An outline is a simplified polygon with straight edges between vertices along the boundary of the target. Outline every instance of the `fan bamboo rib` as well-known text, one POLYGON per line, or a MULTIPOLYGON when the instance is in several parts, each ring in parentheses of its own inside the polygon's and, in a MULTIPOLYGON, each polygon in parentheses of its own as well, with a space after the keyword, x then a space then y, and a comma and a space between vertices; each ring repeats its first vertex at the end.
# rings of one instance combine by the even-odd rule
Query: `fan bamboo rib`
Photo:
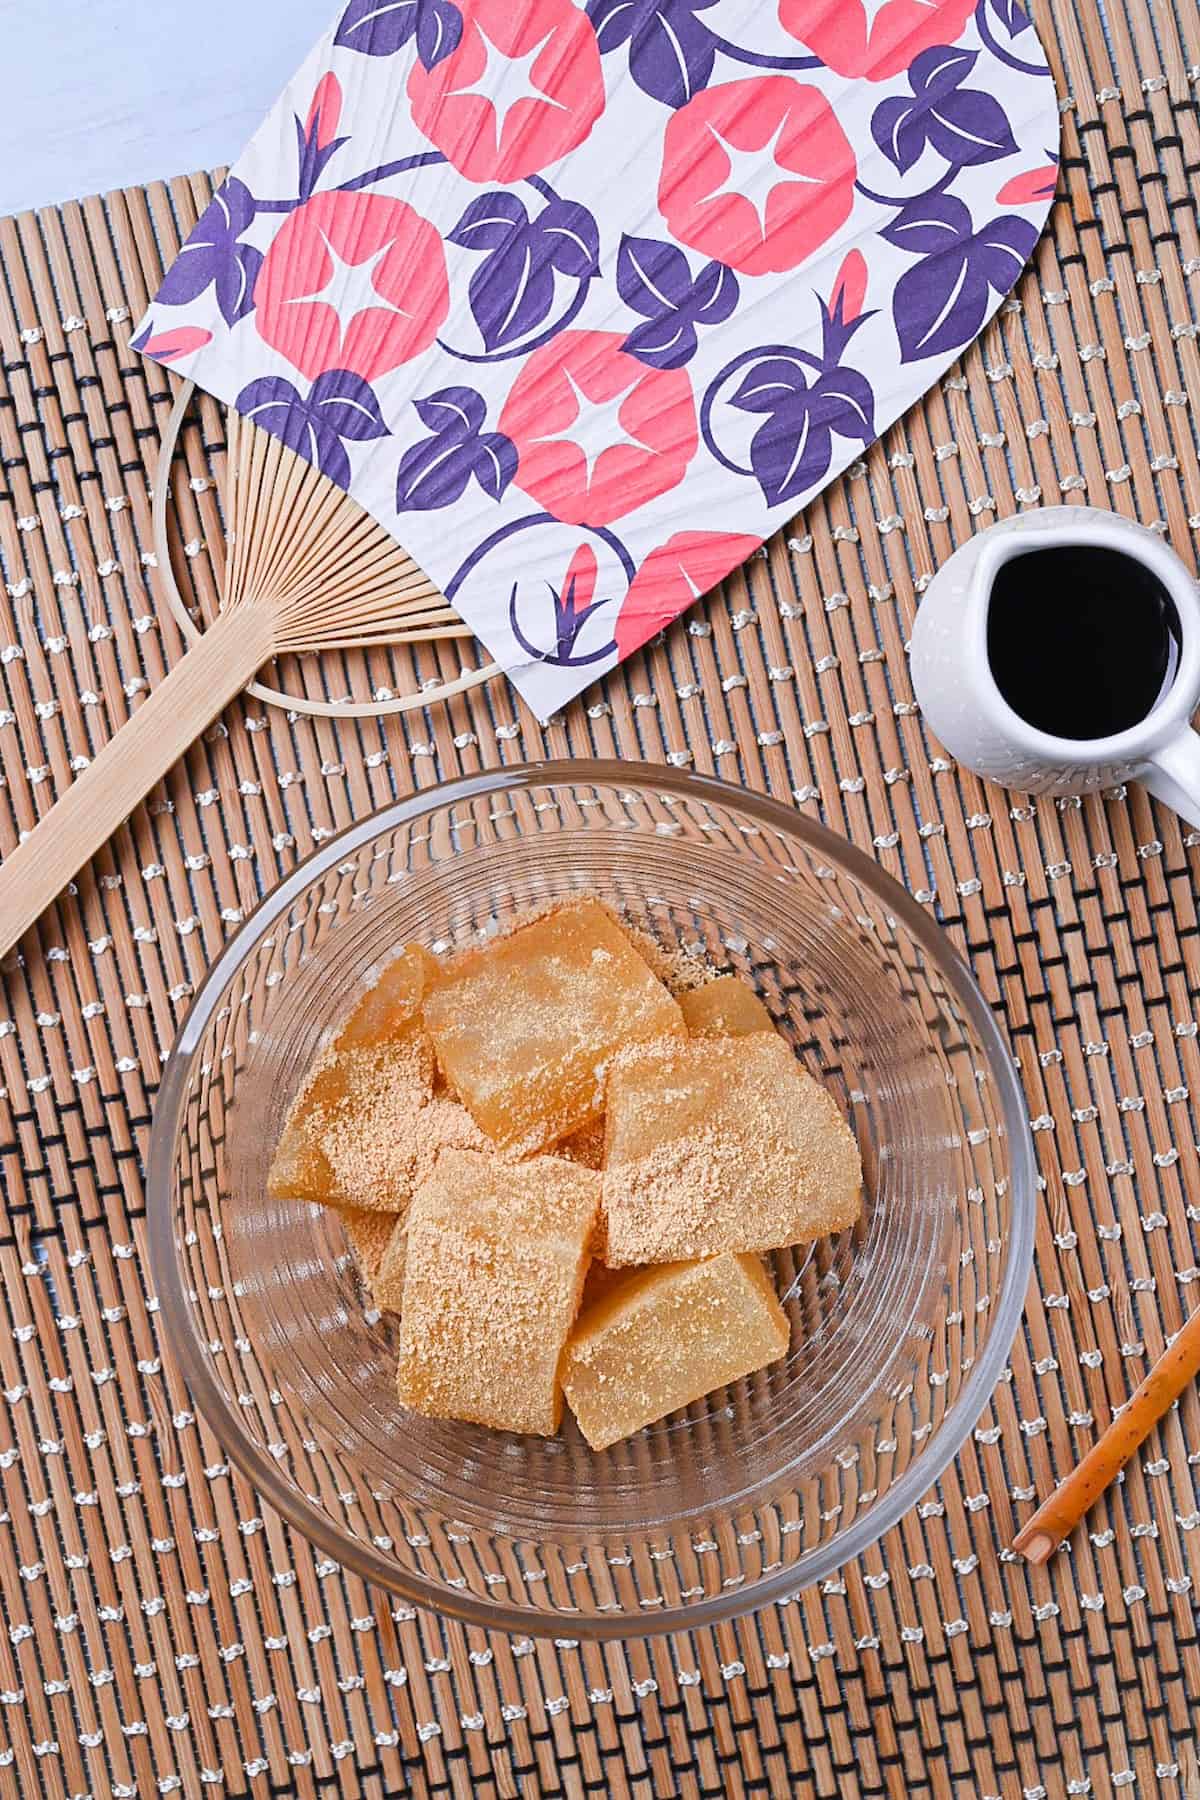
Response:
MULTIPOLYGON (((330 630, 320 577, 329 566, 324 553, 317 548, 308 586, 313 605, 311 626, 306 632, 297 619, 291 646, 297 654, 326 650, 375 650, 397 645, 472 639, 474 634, 442 599, 387 534, 369 521, 381 566, 396 572, 392 586, 395 602, 387 631, 374 634, 355 627, 347 637, 330 630)), ((339 719, 376 717, 433 705, 486 683, 500 672, 497 664, 490 662, 400 696, 382 689, 383 696, 363 701, 318 699, 251 681, 246 691, 255 698, 301 714, 339 719)), ((190 643, 198 642, 199 630, 180 593, 173 564, 168 523, 171 470, 195 389, 193 382, 181 383, 164 430, 158 468, 153 486, 153 527, 156 593, 161 604, 172 614, 190 643)), ((331 484, 318 477, 302 458, 285 456, 290 481, 307 492, 322 521, 339 508, 354 513, 356 505, 331 484)), ((233 521, 235 485, 248 481, 246 458, 264 455, 269 445, 254 442, 265 434, 242 420, 232 423, 229 428, 242 448, 226 458, 226 517, 233 521)), ((246 537, 230 547, 223 587, 232 593, 231 568, 234 556, 245 557, 246 537)), ((335 567, 345 551, 340 541, 329 554, 335 567)), ((294 597, 298 613, 302 597, 299 577, 294 597)))
MULTIPOLYGON (((332 649, 365 649, 471 635, 431 581, 378 523, 294 451, 233 411, 229 418, 226 506, 230 546, 219 616, 0 867, 0 957, 7 951, 233 697, 275 656, 332 649)), ((490 677, 490 667, 465 674, 439 690, 444 697, 490 677)), ((167 479, 175 440, 170 427, 163 446, 160 489, 167 479)), ((156 528, 165 543, 165 513, 156 502, 156 528)), ((420 693, 404 704, 424 705, 430 696, 420 693)))
POLYGON ((366 639, 376 645, 406 640, 410 623, 420 628, 461 623, 429 579, 373 519, 279 440, 231 412, 229 416, 229 512, 231 547, 223 608, 266 600, 275 616, 278 652, 319 649, 335 640, 344 647, 366 639))

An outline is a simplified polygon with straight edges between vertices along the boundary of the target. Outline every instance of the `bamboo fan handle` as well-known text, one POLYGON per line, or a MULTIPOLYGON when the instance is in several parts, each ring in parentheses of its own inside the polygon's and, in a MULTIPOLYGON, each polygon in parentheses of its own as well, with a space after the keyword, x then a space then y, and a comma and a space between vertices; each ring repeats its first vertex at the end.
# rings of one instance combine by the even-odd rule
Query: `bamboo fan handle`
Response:
POLYGON ((275 651, 275 624, 270 609, 244 603, 221 615, 71 785, 25 840, 0 862, 0 957, 7 954, 23 934, 214 719, 275 651))

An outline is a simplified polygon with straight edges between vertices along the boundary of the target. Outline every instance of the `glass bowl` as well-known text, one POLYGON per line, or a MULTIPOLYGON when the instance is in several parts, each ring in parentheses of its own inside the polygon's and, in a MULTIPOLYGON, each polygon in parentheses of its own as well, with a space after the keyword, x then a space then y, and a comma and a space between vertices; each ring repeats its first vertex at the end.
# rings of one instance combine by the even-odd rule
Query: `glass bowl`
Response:
POLYGON ((415 1602, 494 1628, 620 1637, 721 1619, 808 1585, 862 1552, 931 1486, 960 1447, 1004 1368, 1031 1268, 1035 1192, 1029 1130, 1011 1058, 972 979, 929 917, 864 854, 775 801, 713 781, 649 766, 574 762, 499 769, 418 794, 343 832, 296 869, 228 943, 199 991, 167 1065, 154 1117, 149 1174, 150 1246, 166 1338, 212 1431, 263 1496, 331 1558, 415 1602), (409 939, 439 950, 476 940, 514 912, 581 889, 599 894, 671 949, 685 944, 752 982, 805 1065, 832 1089, 859 1137, 867 1182, 864 1215, 854 1231, 767 1259, 794 1330, 788 1358, 602 1453, 591 1452, 568 1416, 557 1439, 505 1434, 407 1415, 394 1394, 396 1321, 371 1313, 338 1216, 313 1204, 268 1198, 264 1177, 284 1116, 321 1042, 372 972, 409 939))

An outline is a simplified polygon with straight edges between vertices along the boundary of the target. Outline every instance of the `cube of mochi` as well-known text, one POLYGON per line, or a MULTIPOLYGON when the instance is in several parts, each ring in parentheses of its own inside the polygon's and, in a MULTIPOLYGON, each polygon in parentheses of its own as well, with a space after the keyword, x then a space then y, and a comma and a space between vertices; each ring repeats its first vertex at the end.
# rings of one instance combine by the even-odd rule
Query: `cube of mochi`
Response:
POLYGON ((269 1191, 277 1198, 297 1197, 337 1205, 395 1214, 405 1213, 415 1188, 430 1174, 440 1150, 447 1146, 482 1147, 485 1140, 460 1102, 433 1092, 431 1062, 414 1039, 367 1051, 349 1051, 321 1070, 298 1100, 282 1136, 268 1176, 269 1191))
POLYGON ((601 1286, 594 1303, 586 1305, 570 1337, 563 1361, 562 1380, 566 1401, 590 1447, 599 1451, 729 1383, 760 1369, 787 1353, 789 1322, 757 1255, 728 1253, 706 1260, 666 1264, 630 1273, 601 1286))
POLYGON ((320 1124, 329 1108, 338 1105, 345 1096, 347 1083, 345 1066, 329 1051, 306 1082, 292 1106, 280 1136, 267 1176, 267 1190, 275 1199, 301 1198, 332 1205, 349 1204, 349 1198, 341 1189, 320 1141, 320 1124))
POLYGON ((856 1142, 830 1094, 800 1067, 786 1041, 771 1031, 738 1038, 696 1038, 683 1045, 663 1044, 615 1066, 608 1082, 604 1184, 604 1260, 612 1268, 782 1247, 845 1228, 858 1216, 861 1205, 861 1164, 856 1142))
POLYGON ((382 1310, 401 1313, 403 1309, 403 1296, 407 1257, 407 1239, 409 1214, 392 1218, 392 1227, 378 1267, 370 1284, 374 1302, 382 1310))
POLYGON ((438 961, 420 943, 410 943, 381 970, 380 978, 357 999, 293 1103, 266 1177, 267 1190, 278 1199, 304 1199, 332 1206, 363 1204, 327 1156, 322 1139, 332 1117, 346 1109, 357 1112, 388 1079, 395 1066, 404 1081, 415 1066, 407 1046, 416 1046, 420 1087, 432 1086, 434 1055, 421 1021, 421 1001, 438 961))
POLYGON ((775 1029, 774 1021, 762 1001, 748 983, 736 976, 728 974, 679 995, 679 1004, 690 1035, 741 1036, 775 1029))
POLYGON ((516 1164, 473 1151, 443 1151, 433 1175, 415 1195, 408 1219, 397 1384, 400 1402, 423 1415, 469 1421, 497 1429, 553 1435, 561 1417, 560 1359, 579 1305, 588 1261, 588 1246, 601 1197, 598 1175, 560 1158, 543 1157, 516 1164))
POLYGON ((603 1167, 605 1132, 603 1116, 600 1115, 560 1140, 554 1147, 553 1154, 597 1171, 603 1167))
POLYGON ((377 1048, 421 1028, 421 1007, 425 992, 436 976, 439 966, 436 958, 421 945, 413 943, 406 946, 382 970, 377 980, 359 999, 338 1032, 334 1043, 339 1051, 377 1048))
POLYGON ((391 1240, 396 1230, 398 1215, 350 1207, 332 1209, 340 1220, 354 1249, 365 1281, 374 1296, 374 1286, 391 1240))
POLYGON ((524 1155, 545 1149, 602 1111, 605 1067, 627 1045, 684 1033, 681 1009, 612 918, 597 902, 587 899, 567 903, 483 947, 462 952, 442 968, 424 1003, 424 1019, 444 1072, 483 1131, 498 1147, 524 1155))
POLYGON ((345 1207, 398 1214, 406 1209, 415 1187, 431 1172, 438 1151, 445 1145, 481 1145, 483 1140, 469 1114, 451 1094, 434 1092, 435 1062, 420 1016, 421 995, 434 959, 418 946, 410 946, 385 969, 376 987, 368 990, 345 1020, 291 1109, 268 1173, 268 1189, 276 1198, 302 1198, 345 1207))

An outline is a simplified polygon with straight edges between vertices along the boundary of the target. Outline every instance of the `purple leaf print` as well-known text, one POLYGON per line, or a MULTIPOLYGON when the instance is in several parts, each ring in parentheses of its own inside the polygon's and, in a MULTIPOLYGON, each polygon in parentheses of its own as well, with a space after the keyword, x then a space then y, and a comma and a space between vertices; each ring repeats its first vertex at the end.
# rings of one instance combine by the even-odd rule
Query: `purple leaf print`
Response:
POLYGON ((771 354, 752 366, 732 397, 731 404, 745 412, 765 415, 750 444, 750 465, 769 505, 797 502, 827 474, 832 458, 834 434, 867 443, 874 437, 874 397, 869 383, 860 372, 842 367, 826 371, 811 382, 801 362, 786 354, 771 354))
POLYGON ((947 352, 967 343, 980 329, 986 316, 988 284, 981 270, 972 266, 969 240, 920 263, 900 277, 893 294, 893 313, 904 363, 947 352))
POLYGON ((370 384, 354 372, 334 369, 320 374, 305 397, 284 377, 263 377, 250 383, 237 397, 238 411, 280 439, 342 488, 349 488, 351 469, 344 442, 361 442, 389 434, 370 384))
POLYGON ((852 368, 840 367, 820 376, 812 388, 813 404, 829 428, 840 436, 856 438, 869 445, 875 435, 873 391, 865 376, 852 368))
POLYGON ((773 413, 788 406, 796 397, 806 392, 808 384, 806 372, 793 357, 776 355, 767 357, 753 366, 731 398, 731 404, 743 411, 753 413, 773 413))
POLYGON ((698 336, 695 326, 680 312, 671 310, 634 328, 623 341, 621 348, 653 368, 668 369, 681 367, 694 355, 698 346, 698 336))
POLYGON ((531 232, 544 240, 547 259, 555 270, 565 276, 581 280, 589 279, 599 272, 600 245, 598 228, 592 214, 581 204, 556 198, 548 204, 532 223, 531 232))
POLYGON ((238 411, 250 421, 273 434, 343 489, 349 489, 351 464, 337 432, 316 417, 292 384, 282 377, 263 377, 251 383, 239 393, 236 403, 238 411))
POLYGON ((905 174, 919 159, 925 147, 925 134, 921 116, 912 101, 902 96, 893 96, 883 101, 871 117, 871 132, 875 143, 901 175, 905 174))
POLYGON ((410 39, 415 31, 418 0, 351 0, 339 22, 334 39, 336 45, 374 56, 390 55, 402 48, 410 39))
POLYGON ((186 305, 214 285, 218 307, 227 324, 233 325, 253 311, 253 290, 264 256, 253 246, 236 241, 255 216, 255 203, 246 185, 232 176, 215 195, 167 273, 157 298, 167 305, 186 305))
POLYGON ((434 510, 454 503, 461 498, 474 472, 476 446, 473 441, 435 435, 418 443, 403 453, 398 469, 396 506, 397 512, 434 510))
POLYGON ((723 263, 713 260, 706 264, 697 276, 692 288, 691 303, 695 308, 695 317, 703 323, 712 324, 724 322, 733 312, 739 297, 739 286, 733 270, 723 263))
POLYGON ((516 473, 518 460, 515 446, 507 436, 499 432, 481 434, 478 440, 478 450, 474 464, 474 472, 480 485, 491 499, 498 501, 516 473))
POLYGON ((416 36, 418 58, 427 70, 433 68, 456 48, 462 36, 462 14, 451 0, 350 0, 339 22, 334 39, 336 45, 375 57, 395 54, 416 36))
POLYGON ((973 242, 973 253, 989 284, 1000 295, 1006 294, 1016 281, 1034 249, 1038 233, 1031 223, 1014 214, 1009 214, 993 220, 976 233, 973 242))
POLYGON ((369 384, 357 374, 343 370, 332 370, 318 376, 310 391, 307 404, 316 419, 334 431, 340 439, 352 441, 367 441, 388 435, 388 428, 382 416, 378 402, 369 384))
POLYGON ((486 404, 478 392, 465 386, 454 386, 414 401, 414 407, 421 421, 432 433, 450 438, 467 438, 475 435, 483 424, 486 413, 486 404))
POLYGON ((489 251, 501 247, 516 230, 528 224, 527 208, 518 196, 502 191, 487 193, 472 201, 448 236, 447 241, 472 250, 489 251))
POLYGON ((517 343, 539 326, 552 310, 554 298, 554 273, 544 247, 540 259, 538 243, 527 230, 514 233, 504 245, 489 255, 472 276, 468 291, 469 304, 486 350, 492 351, 517 343))
POLYGON ((482 260, 472 276, 467 293, 472 314, 488 354, 520 344, 543 324, 555 306, 555 272, 584 284, 599 273, 599 234, 593 215, 582 205, 552 196, 538 214, 531 218, 523 202, 514 195, 500 191, 483 194, 470 203, 449 235, 449 241, 482 254, 482 260))
POLYGON ((909 202, 880 234, 889 244, 915 255, 930 255, 952 248, 956 242, 970 235, 972 227, 971 215, 963 201, 949 194, 919 196, 909 202))
POLYGON ((871 133, 876 144, 901 175, 907 172, 930 147, 954 168, 992 161, 1012 154, 1018 148, 1002 106, 988 93, 960 85, 976 64, 978 53, 947 46, 935 46, 916 57, 907 75, 913 98, 895 95, 883 101, 871 117, 871 133))
POLYGON ((617 287, 623 301, 646 319, 623 342, 623 349, 659 370, 679 368, 697 351, 699 325, 718 324, 730 316, 740 292, 735 274, 723 264, 710 260, 694 279, 685 253, 675 245, 650 238, 623 236, 617 262, 617 287))
POLYGON ((264 260, 262 252, 249 244, 237 244, 216 275, 215 290, 219 308, 227 324, 234 325, 253 311, 255 285, 264 260))
POLYGON ((219 188, 194 229, 192 236, 199 234, 209 243, 237 237, 251 224, 255 216, 255 202, 246 184, 234 176, 230 176, 219 188))
POLYGON ((981 328, 989 310, 989 293, 1006 294, 1032 251, 1038 235, 1033 225, 1010 213, 990 222, 975 235, 957 235, 902 275, 893 293, 893 314, 904 363, 946 353, 967 344, 981 328))
POLYGON ((828 471, 832 456, 832 436, 807 406, 798 406, 790 420, 779 416, 768 419, 757 431, 751 445, 751 465, 767 502, 771 506, 796 501, 822 479, 828 471))
POLYGON ((431 70, 457 48, 462 36, 463 24, 462 14, 452 0, 424 0, 418 11, 416 33, 418 58, 426 70, 431 70))
POLYGON ((952 164, 963 166, 996 160, 1015 153, 1018 147, 1003 109, 991 95, 974 89, 961 89, 939 97, 926 114, 925 131, 927 143, 952 164))
POLYGON ((1017 0, 987 0, 988 7, 1010 38, 1015 38, 1031 28, 1030 18, 1017 0))
POLYGON ((491 500, 499 501, 517 471, 517 452, 511 440, 500 432, 480 432, 487 410, 482 396, 468 387, 452 387, 415 401, 413 406, 431 434, 405 450, 398 465, 396 503, 397 512, 434 510, 457 502, 473 477, 491 500))
POLYGON ((716 48, 712 33, 695 15, 713 4, 715 0, 589 0, 587 11, 595 30, 602 55, 627 44, 630 48, 629 68, 634 81, 642 91, 672 108, 682 107, 707 84, 712 72, 716 48))
POLYGON ((920 53, 914 60, 908 72, 909 85, 913 93, 931 98, 957 89, 976 64, 978 53, 945 45, 938 45, 920 53))
POLYGON ((653 239, 625 235, 622 239, 618 254, 616 277, 619 296, 636 311, 648 318, 655 318, 665 311, 678 307, 693 285, 691 272, 685 252, 676 245, 653 239))

